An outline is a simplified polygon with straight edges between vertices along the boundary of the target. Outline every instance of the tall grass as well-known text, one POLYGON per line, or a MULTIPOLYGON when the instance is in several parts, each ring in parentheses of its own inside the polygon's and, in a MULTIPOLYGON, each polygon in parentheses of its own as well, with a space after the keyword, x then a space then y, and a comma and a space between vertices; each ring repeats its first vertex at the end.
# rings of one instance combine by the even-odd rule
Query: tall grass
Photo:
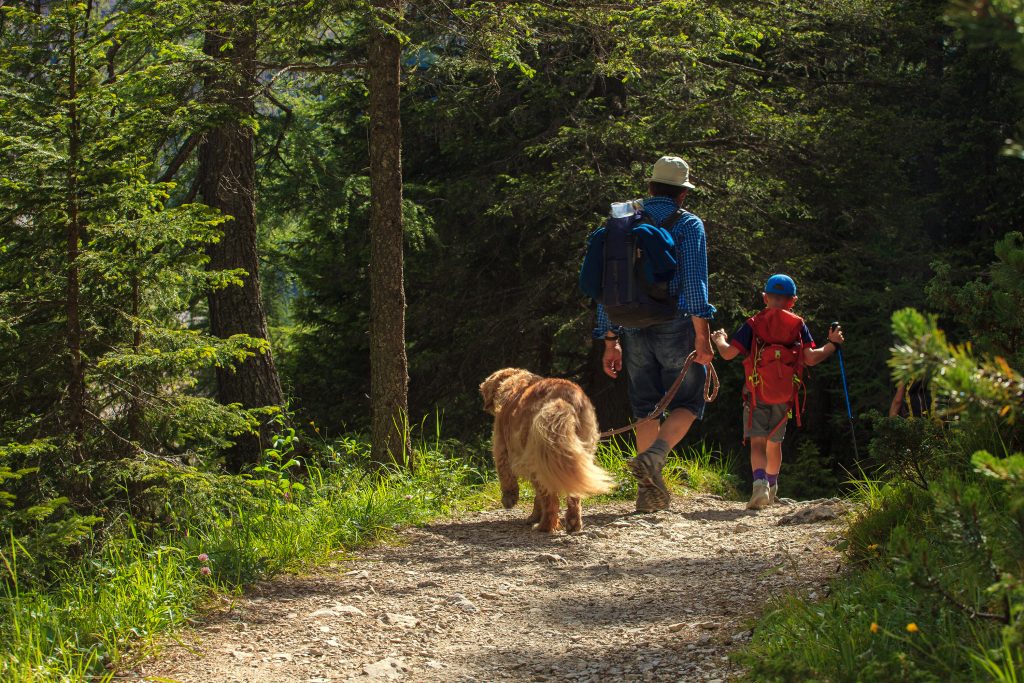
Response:
MULTIPOLYGON (((730 497, 737 496, 736 456, 713 448, 703 441, 691 446, 679 447, 669 455, 663 474, 670 488, 679 494, 689 489, 730 497)), ((635 446, 630 440, 614 438, 599 445, 597 459, 602 466, 613 474, 618 484, 618 488, 603 499, 627 499, 636 497, 636 481, 624 463, 629 459, 636 456, 635 446)))
POLYGON ((142 538, 133 519, 121 519, 119 532, 109 527, 102 543, 96 538, 91 555, 58 569, 50 586, 20 587, 16 558, 6 568, 0 590, 0 681, 108 680, 129 646, 139 651, 159 633, 182 624, 213 592, 234 590, 246 582, 320 561, 335 553, 383 538, 397 526, 416 523, 451 508, 488 478, 486 472, 472 467, 440 441, 419 449, 417 473, 375 474, 358 463, 368 457, 365 446, 349 439, 326 447, 326 455, 317 466, 302 466, 288 447, 281 449, 247 482, 244 492, 225 490, 223 501, 209 496, 167 501, 175 510, 173 529, 142 538))

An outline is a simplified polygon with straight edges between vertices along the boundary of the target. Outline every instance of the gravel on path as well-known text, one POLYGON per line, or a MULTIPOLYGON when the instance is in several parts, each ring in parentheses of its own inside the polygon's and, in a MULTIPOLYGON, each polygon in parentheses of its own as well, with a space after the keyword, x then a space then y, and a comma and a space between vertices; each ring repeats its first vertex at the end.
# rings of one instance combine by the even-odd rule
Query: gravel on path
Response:
POLYGON ((402 531, 395 542, 363 550, 350 561, 312 576, 282 577, 250 587, 242 597, 206 612, 200 625, 182 634, 157 657, 120 674, 127 679, 191 682, 316 683, 390 681, 426 682, 531 681, 726 681, 742 673, 728 654, 750 639, 752 626, 768 597, 797 592, 813 597, 825 596, 827 581, 840 569, 841 557, 834 547, 840 527, 829 515, 809 515, 812 523, 778 524, 794 511, 837 507, 828 501, 745 511, 743 503, 705 495, 674 499, 672 511, 635 515, 629 502, 584 504, 584 530, 577 534, 540 535, 521 523, 529 510, 479 512, 402 531))

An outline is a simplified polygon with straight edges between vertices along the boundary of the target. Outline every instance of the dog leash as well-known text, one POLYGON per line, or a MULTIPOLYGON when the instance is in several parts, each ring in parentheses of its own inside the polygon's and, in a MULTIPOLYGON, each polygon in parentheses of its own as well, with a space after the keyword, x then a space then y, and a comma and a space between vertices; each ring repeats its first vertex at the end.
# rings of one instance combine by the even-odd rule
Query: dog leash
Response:
MULTIPOLYGON (((682 369, 670 388, 651 412, 645 417, 624 427, 601 432, 598 439, 603 440, 613 435, 625 432, 634 429, 636 426, 658 418, 663 414, 668 404, 677 392, 696 357, 696 351, 692 351, 686 359, 682 369)), ((720 386, 719 378, 712 362, 705 366, 707 370, 703 392, 703 400, 709 403, 716 400, 720 386)))

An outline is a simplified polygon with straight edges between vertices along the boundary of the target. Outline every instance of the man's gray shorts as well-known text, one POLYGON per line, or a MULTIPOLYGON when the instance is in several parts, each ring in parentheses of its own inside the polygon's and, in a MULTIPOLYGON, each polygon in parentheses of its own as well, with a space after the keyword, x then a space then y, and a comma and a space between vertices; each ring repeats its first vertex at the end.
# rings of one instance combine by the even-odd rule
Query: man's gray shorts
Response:
POLYGON ((743 416, 744 438, 759 437, 764 437, 769 435, 774 428, 779 427, 769 439, 773 443, 782 443, 786 430, 786 423, 790 409, 788 404, 765 404, 759 403, 753 410, 752 417, 749 396, 744 403, 743 416))

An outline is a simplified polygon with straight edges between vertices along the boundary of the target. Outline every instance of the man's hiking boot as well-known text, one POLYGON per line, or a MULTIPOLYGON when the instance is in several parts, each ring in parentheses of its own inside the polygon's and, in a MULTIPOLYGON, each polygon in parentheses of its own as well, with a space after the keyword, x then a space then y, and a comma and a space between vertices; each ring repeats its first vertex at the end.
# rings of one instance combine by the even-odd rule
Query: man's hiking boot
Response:
POLYGON ((666 454, 655 454, 645 451, 626 463, 633 474, 639 481, 638 488, 637 511, 644 512, 669 508, 671 497, 666 483, 662 475, 666 460, 666 454))
POLYGON ((638 491, 636 503, 636 511, 639 513, 649 513, 670 508, 670 497, 654 486, 646 486, 641 483, 638 487, 638 491))
POLYGON ((778 499, 778 483, 774 484, 769 484, 768 493, 769 498, 768 503, 769 506, 776 504, 778 499))
POLYGON ((752 495, 746 507, 749 510, 757 510, 767 507, 769 503, 769 485, 766 479, 758 479, 753 482, 752 495))

